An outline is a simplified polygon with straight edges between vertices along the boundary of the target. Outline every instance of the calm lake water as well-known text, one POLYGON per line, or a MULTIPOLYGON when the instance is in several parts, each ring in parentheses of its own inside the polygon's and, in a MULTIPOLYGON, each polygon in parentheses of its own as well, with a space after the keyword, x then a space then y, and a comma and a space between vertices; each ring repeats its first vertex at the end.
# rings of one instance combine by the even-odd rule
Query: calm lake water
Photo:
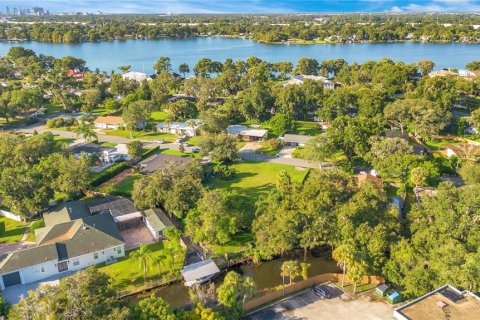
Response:
POLYGON ((295 62, 301 57, 315 58, 320 61, 328 59, 342 58, 348 61, 361 63, 368 60, 376 60, 386 57, 407 62, 416 62, 422 59, 429 59, 436 63, 435 69, 448 68, 464 68, 467 63, 473 60, 480 60, 480 44, 463 44, 457 43, 439 44, 406 42, 402 43, 325 44, 311 45, 268 45, 245 39, 203 38, 194 38, 190 39, 135 40, 74 44, 56 44, 33 42, 0 42, 0 55, 5 55, 11 46, 16 46, 20 45, 33 50, 37 53, 59 57, 70 55, 84 59, 91 70, 98 69, 109 72, 121 65, 131 65, 133 70, 137 71, 152 72, 154 63, 159 56, 167 56, 171 58, 174 70, 178 70, 178 64, 187 63, 191 70, 199 59, 206 57, 219 61, 223 61, 227 58, 238 59, 246 59, 252 55, 271 62, 282 61, 290 61, 295 62))

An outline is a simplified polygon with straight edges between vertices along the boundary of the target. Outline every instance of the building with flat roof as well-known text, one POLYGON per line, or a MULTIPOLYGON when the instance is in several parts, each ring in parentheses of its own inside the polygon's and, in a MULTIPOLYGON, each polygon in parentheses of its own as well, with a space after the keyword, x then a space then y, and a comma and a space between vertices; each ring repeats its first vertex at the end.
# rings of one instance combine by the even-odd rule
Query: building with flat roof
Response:
POLYGON ((443 319, 480 319, 480 297, 467 290, 461 291, 452 286, 447 284, 427 294, 404 305, 396 309, 393 316, 393 320, 420 320, 443 319))
POLYGON ((201 284, 207 282, 215 275, 220 272, 218 267, 215 262, 211 259, 207 259, 199 262, 188 265, 182 268, 181 273, 184 278, 186 286, 191 286, 195 284, 201 284))
POLYGON ((263 140, 267 137, 268 131, 269 130, 261 129, 251 128, 241 125, 231 125, 227 127, 227 133, 233 135, 235 135, 240 138, 246 138, 251 141, 262 140, 263 140))
POLYGON ((306 144, 311 138, 311 136, 304 135, 290 134, 286 134, 281 138, 286 145, 295 146, 299 146, 304 147, 306 144))

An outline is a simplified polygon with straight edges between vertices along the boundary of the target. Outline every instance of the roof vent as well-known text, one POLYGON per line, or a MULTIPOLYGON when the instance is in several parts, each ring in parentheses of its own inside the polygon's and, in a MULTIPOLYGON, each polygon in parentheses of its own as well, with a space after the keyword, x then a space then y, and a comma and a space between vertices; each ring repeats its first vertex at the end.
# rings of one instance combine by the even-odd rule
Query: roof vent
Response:
POLYGON ((84 224, 83 223, 83 227, 82 225, 83 230, 88 230, 89 229, 88 225, 84 224))
POLYGON ((443 309, 443 308, 448 307, 448 304, 443 301, 439 300, 441 301, 437 301, 436 304, 437 306, 443 309))

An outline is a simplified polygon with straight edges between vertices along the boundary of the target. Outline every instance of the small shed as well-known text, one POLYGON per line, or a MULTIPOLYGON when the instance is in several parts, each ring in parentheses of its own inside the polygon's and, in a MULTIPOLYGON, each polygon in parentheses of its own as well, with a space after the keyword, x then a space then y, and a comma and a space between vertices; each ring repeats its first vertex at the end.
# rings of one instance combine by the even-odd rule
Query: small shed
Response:
POLYGON ((181 273, 184 278, 186 286, 191 286, 197 284, 202 284, 207 282, 215 275, 220 272, 219 268, 212 259, 209 259, 185 266, 181 271, 181 273))
POLYGON ((164 233, 166 229, 175 227, 171 221, 167 216, 162 210, 158 208, 153 209, 149 209, 144 211, 144 222, 150 232, 157 242, 166 235, 164 233))
POLYGON ((376 290, 375 291, 378 296, 384 297, 387 293, 389 289, 389 286, 385 284, 379 284, 376 288, 376 290))
POLYGON ((388 299, 386 300, 393 304, 395 304, 400 302, 403 300, 403 296, 401 294, 394 290, 390 290, 392 291, 389 291, 386 298, 388 299))

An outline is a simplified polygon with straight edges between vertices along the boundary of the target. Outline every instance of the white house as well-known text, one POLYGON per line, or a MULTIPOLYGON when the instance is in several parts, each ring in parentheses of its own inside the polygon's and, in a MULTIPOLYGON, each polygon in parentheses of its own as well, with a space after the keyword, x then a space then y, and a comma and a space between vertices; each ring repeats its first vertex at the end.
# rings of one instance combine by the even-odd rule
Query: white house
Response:
POLYGON ((131 71, 126 73, 125 72, 122 76, 122 79, 125 80, 130 80, 138 82, 141 82, 145 80, 149 81, 153 79, 148 75, 144 73, 140 72, 131 71))
POLYGON ((234 135, 240 138, 246 138, 251 141, 254 141, 263 140, 267 137, 268 131, 269 130, 261 129, 257 129, 251 128, 241 125, 229 125, 226 130, 228 134, 234 135))
POLYGON ((171 123, 161 122, 157 124, 157 130, 160 132, 165 132, 174 134, 179 135, 185 135, 189 137, 192 137, 196 135, 198 128, 202 125, 202 121, 199 119, 191 119, 184 122, 173 122, 171 123))
POLYGON ((308 75, 294 75, 294 76, 284 83, 283 86, 294 85, 300 85, 304 83, 307 79, 319 82, 322 82, 324 86, 324 89, 331 90, 329 89, 334 89, 341 85, 340 84, 340 83, 332 81, 327 78, 322 76, 308 75))
POLYGON ((27 284, 63 274, 68 275, 72 272, 92 265, 107 263, 125 255, 125 243, 111 215, 107 212, 91 216, 87 205, 81 201, 75 201, 66 203, 57 208, 54 212, 44 215, 45 227, 35 230, 37 245, 28 249, 11 252, 0 262, 0 289, 19 284, 27 284))
POLYGON ((106 149, 108 150, 103 150, 101 156, 103 162, 106 163, 115 163, 121 161, 127 161, 131 159, 131 158, 128 154, 127 144, 117 144, 114 148, 106 149))
MULTIPOLYGON (((125 127, 126 123, 123 119, 123 117, 117 116, 101 116, 94 120, 94 122, 95 128, 100 129, 114 129, 114 130, 125 127)), ((142 122, 137 125, 137 129, 143 129, 146 127, 146 123, 142 122)))

